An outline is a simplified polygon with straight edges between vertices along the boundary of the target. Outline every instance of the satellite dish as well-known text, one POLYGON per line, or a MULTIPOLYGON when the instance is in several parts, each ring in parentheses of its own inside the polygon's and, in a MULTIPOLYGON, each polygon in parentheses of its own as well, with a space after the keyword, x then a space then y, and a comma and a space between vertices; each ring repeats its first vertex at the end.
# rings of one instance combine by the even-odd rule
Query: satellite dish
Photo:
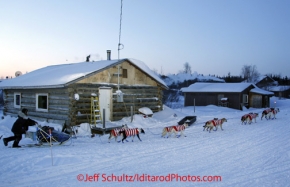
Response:
POLYGON ((16 77, 20 76, 21 74, 22 76, 22 72, 20 71, 16 71, 15 74, 16 77))
POLYGON ((77 94, 74 94, 74 96, 75 100, 79 100, 79 94, 75 93, 77 94))

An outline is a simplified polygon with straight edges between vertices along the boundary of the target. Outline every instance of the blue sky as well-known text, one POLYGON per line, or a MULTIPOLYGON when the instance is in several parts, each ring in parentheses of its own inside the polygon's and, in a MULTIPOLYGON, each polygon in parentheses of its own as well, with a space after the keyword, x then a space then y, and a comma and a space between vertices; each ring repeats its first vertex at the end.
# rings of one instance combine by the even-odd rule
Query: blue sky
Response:
MULTIPOLYGON (((272 73, 290 77, 290 0, 284 0, 152 0, 123 0, 123 8, 121 42, 125 47, 120 52, 120 58, 133 58, 143 61, 150 68, 164 74, 177 73, 182 70, 185 62, 190 64, 192 71, 206 75, 240 75, 242 67, 246 65, 255 65, 259 73, 264 74, 272 73)), ((0 4, 0 77, 13 76, 16 71, 29 72, 49 65, 82 62, 90 54, 93 61, 106 59, 106 50, 112 50, 112 59, 118 59, 118 44, 121 0, 24 0, 16 0, 6 1, 2 0, 0 4)))

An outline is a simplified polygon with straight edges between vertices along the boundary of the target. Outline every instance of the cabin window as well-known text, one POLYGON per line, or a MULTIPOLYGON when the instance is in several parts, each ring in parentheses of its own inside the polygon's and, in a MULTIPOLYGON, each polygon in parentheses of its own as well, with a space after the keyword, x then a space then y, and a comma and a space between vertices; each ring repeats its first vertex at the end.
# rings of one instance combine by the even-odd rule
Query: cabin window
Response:
POLYGON ((47 112, 48 110, 48 94, 43 93, 39 93, 37 94, 36 95, 36 110, 38 111, 42 111, 47 112))
POLYGON ((21 93, 14 93, 14 107, 17 108, 21 108, 21 93))
POLYGON ((123 69, 122 76, 122 78, 128 78, 127 71, 127 69, 123 69))
POLYGON ((218 94, 218 101, 220 101, 223 97, 224 99, 224 94, 218 94))
POLYGON ((243 103, 248 103, 248 95, 247 94, 243 94, 243 103))

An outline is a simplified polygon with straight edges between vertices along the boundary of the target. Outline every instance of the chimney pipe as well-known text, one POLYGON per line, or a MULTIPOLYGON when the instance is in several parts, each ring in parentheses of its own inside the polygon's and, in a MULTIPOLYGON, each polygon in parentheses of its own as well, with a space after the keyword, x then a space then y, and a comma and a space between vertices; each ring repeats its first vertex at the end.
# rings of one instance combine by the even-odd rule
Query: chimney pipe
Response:
POLYGON ((107 60, 111 60, 111 50, 107 50, 107 60))

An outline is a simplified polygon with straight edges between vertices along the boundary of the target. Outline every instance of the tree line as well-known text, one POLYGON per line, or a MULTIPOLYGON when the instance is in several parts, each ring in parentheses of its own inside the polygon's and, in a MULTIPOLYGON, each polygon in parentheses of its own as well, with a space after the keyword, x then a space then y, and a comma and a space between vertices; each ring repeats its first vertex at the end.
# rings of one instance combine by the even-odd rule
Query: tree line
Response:
MULTIPOLYGON (((256 83, 259 79, 261 75, 258 71, 256 66, 254 65, 244 65, 241 70, 241 74, 237 76, 233 76, 229 72, 227 76, 222 76, 212 75, 210 76, 215 77, 221 79, 222 79, 227 83, 238 83, 243 82, 256 83)), ((178 102, 181 94, 179 90, 184 87, 187 87, 197 82, 201 82, 197 78, 190 80, 185 80, 182 82, 174 82, 170 85, 168 85, 169 89, 162 92, 164 93, 163 101, 167 106, 171 106, 173 102, 174 103, 178 102)), ((290 85, 290 81, 288 77, 287 76, 283 77, 279 74, 275 75, 276 74, 267 74, 267 76, 271 78, 279 84, 277 85, 290 85)), ((191 74, 191 68, 190 63, 186 62, 183 67, 184 68, 178 72, 180 73, 191 74)), ((160 75, 162 79, 168 78, 164 75, 160 75)), ((206 80, 206 82, 216 82, 213 80, 206 80)))
MULTIPOLYGON (((245 81, 246 82, 254 83, 258 80, 261 75, 258 71, 257 66, 255 65, 244 65, 241 70, 241 74, 237 76, 232 76, 229 71, 228 76, 219 76, 213 75, 211 76, 216 77, 225 80, 225 82, 230 83, 236 83, 245 81)), ((287 76, 283 77, 279 74, 265 74, 269 77, 278 82, 278 85, 290 85, 290 80, 287 76)), ((179 71, 182 73, 192 74, 191 73, 191 67, 189 63, 187 61, 185 64, 184 62, 183 70, 179 71)), ((197 81, 192 81, 195 82, 197 81)))

